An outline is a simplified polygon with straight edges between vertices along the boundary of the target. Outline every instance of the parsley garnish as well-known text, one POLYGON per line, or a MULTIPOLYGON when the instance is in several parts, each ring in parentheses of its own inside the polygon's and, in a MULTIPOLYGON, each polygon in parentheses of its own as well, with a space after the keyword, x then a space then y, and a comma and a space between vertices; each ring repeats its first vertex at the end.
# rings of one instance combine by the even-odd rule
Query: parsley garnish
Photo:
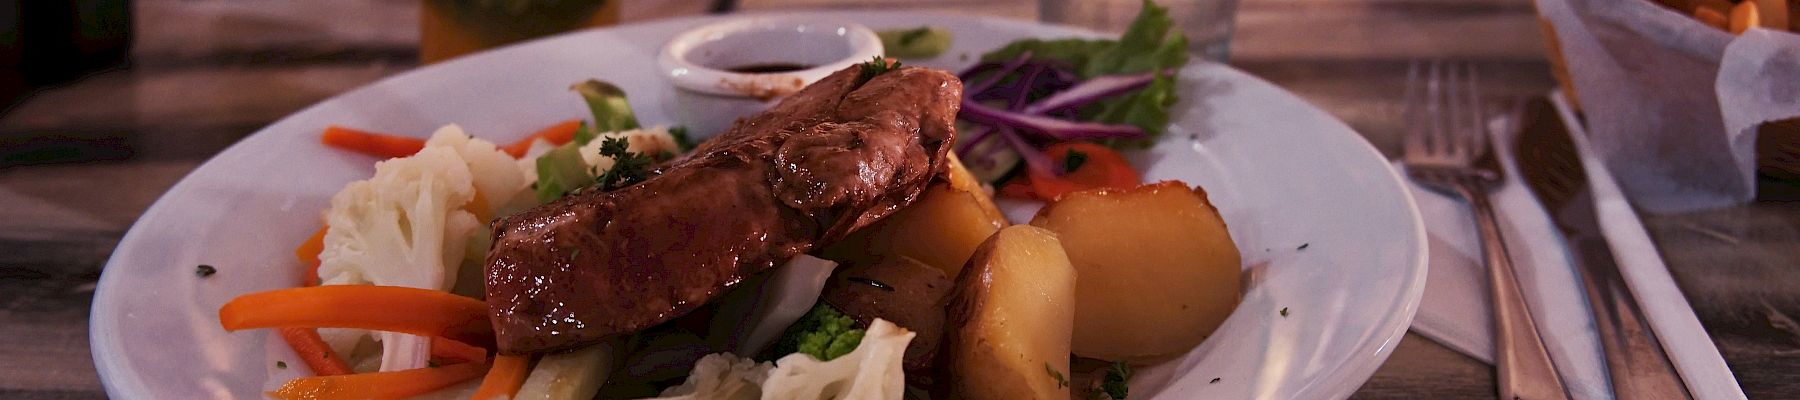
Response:
MULTIPOLYGON (((1133 372, 1129 365, 1121 362, 1116 362, 1104 371, 1103 379, 1099 385, 1097 394, 1103 394, 1104 397, 1111 400, 1126 400, 1129 392, 1128 381, 1133 372)), ((1097 398, 1103 396, 1093 396, 1097 398)))
POLYGON ((277 361, 275 365, 279 369, 284 369, 288 368, 287 364, 283 361, 277 361))
POLYGON ((614 162, 612 166, 597 177, 596 181, 601 189, 609 191, 628 186, 643 181, 649 177, 649 167, 655 162, 652 158, 643 154, 629 152, 629 141, 621 137, 606 137, 599 150, 600 155, 612 158, 614 162))
POLYGON ((1279 313, 1282 317, 1286 317, 1289 315, 1289 311, 1288 307, 1283 307, 1279 312, 1279 313))
POLYGON ((856 83, 860 85, 867 82, 877 76, 887 72, 899 69, 902 63, 896 60, 890 64, 884 57, 877 55, 870 60, 861 64, 859 74, 856 83))
POLYGON ((1298 246, 1296 250, 1298 251, 1307 249, 1309 247, 1310 243, 1303 243, 1302 245, 1298 246))
POLYGON ((1220 382, 1221 378, 1215 377, 1208 383, 1216 383, 1220 382))
POLYGON ((215 267, 208 265, 202 264, 197 267, 196 271, 196 275, 203 278, 213 276, 217 271, 215 267))
POLYGON ((1063 160, 1063 169, 1065 173, 1073 172, 1082 166, 1087 162, 1089 157, 1087 153, 1081 152, 1074 149, 1068 149, 1063 160))
POLYGON ((1058 384, 1059 388, 1067 387, 1069 383, 1065 376, 1059 371, 1055 369, 1052 365, 1045 361, 1044 366, 1046 371, 1058 384))

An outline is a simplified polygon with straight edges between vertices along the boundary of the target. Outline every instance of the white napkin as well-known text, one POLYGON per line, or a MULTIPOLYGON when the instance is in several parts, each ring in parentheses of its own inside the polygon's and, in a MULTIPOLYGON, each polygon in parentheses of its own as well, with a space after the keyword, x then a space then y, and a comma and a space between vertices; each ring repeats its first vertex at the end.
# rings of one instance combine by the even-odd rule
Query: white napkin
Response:
MULTIPOLYGON (((1598 338, 1587 302, 1560 235, 1541 204, 1520 180, 1510 146, 1495 146, 1508 179, 1491 193, 1498 220, 1529 307, 1558 371, 1574 399, 1612 399, 1611 390, 1598 338)), ((1428 231, 1430 272, 1421 304, 1411 330, 1490 364, 1493 358, 1493 324, 1486 270, 1481 261, 1480 245, 1468 203, 1424 188, 1408 181, 1428 231)), ((1512 143, 1512 128, 1495 126, 1492 143, 1512 143)))
POLYGON ((1754 197, 1756 124, 1800 115, 1793 83, 1800 80, 1800 35, 1757 28, 1735 37, 1654 2, 1641 0, 1534 0, 1539 13, 1552 27, 1589 126, 1592 152, 1603 159, 1632 203, 1645 211, 1657 213, 1690 211, 1746 203, 1754 197))

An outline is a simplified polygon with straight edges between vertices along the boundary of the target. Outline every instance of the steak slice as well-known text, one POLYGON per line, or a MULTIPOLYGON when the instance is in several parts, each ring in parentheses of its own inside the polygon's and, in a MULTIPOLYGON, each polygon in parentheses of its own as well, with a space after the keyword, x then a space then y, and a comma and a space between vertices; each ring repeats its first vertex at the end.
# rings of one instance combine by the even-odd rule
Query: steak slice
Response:
POLYGON ((962 86, 949 72, 919 68, 900 68, 859 83, 859 66, 852 66, 820 80, 763 112, 737 121, 733 128, 639 184, 608 192, 589 189, 502 219, 494 224, 494 244, 486 259, 486 296, 500 352, 506 354, 545 352, 581 346, 611 335, 635 332, 686 314, 746 278, 876 221, 915 200, 927 184, 944 173, 962 86))

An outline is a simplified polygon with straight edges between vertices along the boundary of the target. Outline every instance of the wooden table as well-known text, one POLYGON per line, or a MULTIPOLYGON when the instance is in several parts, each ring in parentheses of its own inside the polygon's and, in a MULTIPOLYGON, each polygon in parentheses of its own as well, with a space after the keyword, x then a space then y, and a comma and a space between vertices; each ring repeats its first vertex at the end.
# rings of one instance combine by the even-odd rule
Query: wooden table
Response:
MULTIPOLYGON (((140 0, 134 3, 136 40, 132 68, 100 73, 75 83, 40 92, 0 115, 0 242, 0 399, 104 398, 88 349, 87 315, 100 269, 123 233, 162 192, 213 154, 278 118, 343 91, 416 67, 417 0, 270 2, 215 0, 140 0), (84 158, 91 162, 23 163, 19 155, 52 159, 84 158)), ((1397 152, 1401 129, 1399 93, 1409 59, 1437 57, 1474 59, 1482 64, 1490 94, 1522 96, 1541 93, 1553 86, 1529 0, 1243 0, 1232 64, 1295 92, 1345 120, 1390 155, 1397 152)), ((1757 203, 1721 210, 1644 218, 1648 227, 1691 302, 1751 398, 1790 398, 1800 391, 1800 324, 1791 319, 1800 309, 1800 205, 1791 194, 1769 192, 1757 203)), ((1410 333, 1376 375, 1355 395, 1359 398, 1490 398, 1494 392, 1491 367, 1410 333)), ((1030 0, 955 1, 951 0, 745 0, 739 8, 749 10, 794 7, 854 7, 930 9, 1035 20, 1038 4, 1030 0)), ((695 0, 655 2, 633 0, 625 4, 626 21, 703 13, 711 2, 695 0)))

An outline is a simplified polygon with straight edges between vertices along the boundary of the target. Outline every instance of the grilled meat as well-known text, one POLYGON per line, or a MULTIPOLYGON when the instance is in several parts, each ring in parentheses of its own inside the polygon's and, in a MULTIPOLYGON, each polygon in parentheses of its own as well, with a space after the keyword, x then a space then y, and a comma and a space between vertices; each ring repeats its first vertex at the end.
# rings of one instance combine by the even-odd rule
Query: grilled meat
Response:
POLYGON ((759 114, 737 121, 733 128, 639 184, 612 191, 586 190, 495 222, 494 244, 487 257, 486 296, 500 351, 509 355, 573 348, 612 335, 638 331, 678 317, 715 298, 740 281, 876 221, 911 203, 928 183, 944 173, 962 86, 955 76, 942 71, 908 67, 890 71, 862 82, 856 65, 826 77, 759 114))

